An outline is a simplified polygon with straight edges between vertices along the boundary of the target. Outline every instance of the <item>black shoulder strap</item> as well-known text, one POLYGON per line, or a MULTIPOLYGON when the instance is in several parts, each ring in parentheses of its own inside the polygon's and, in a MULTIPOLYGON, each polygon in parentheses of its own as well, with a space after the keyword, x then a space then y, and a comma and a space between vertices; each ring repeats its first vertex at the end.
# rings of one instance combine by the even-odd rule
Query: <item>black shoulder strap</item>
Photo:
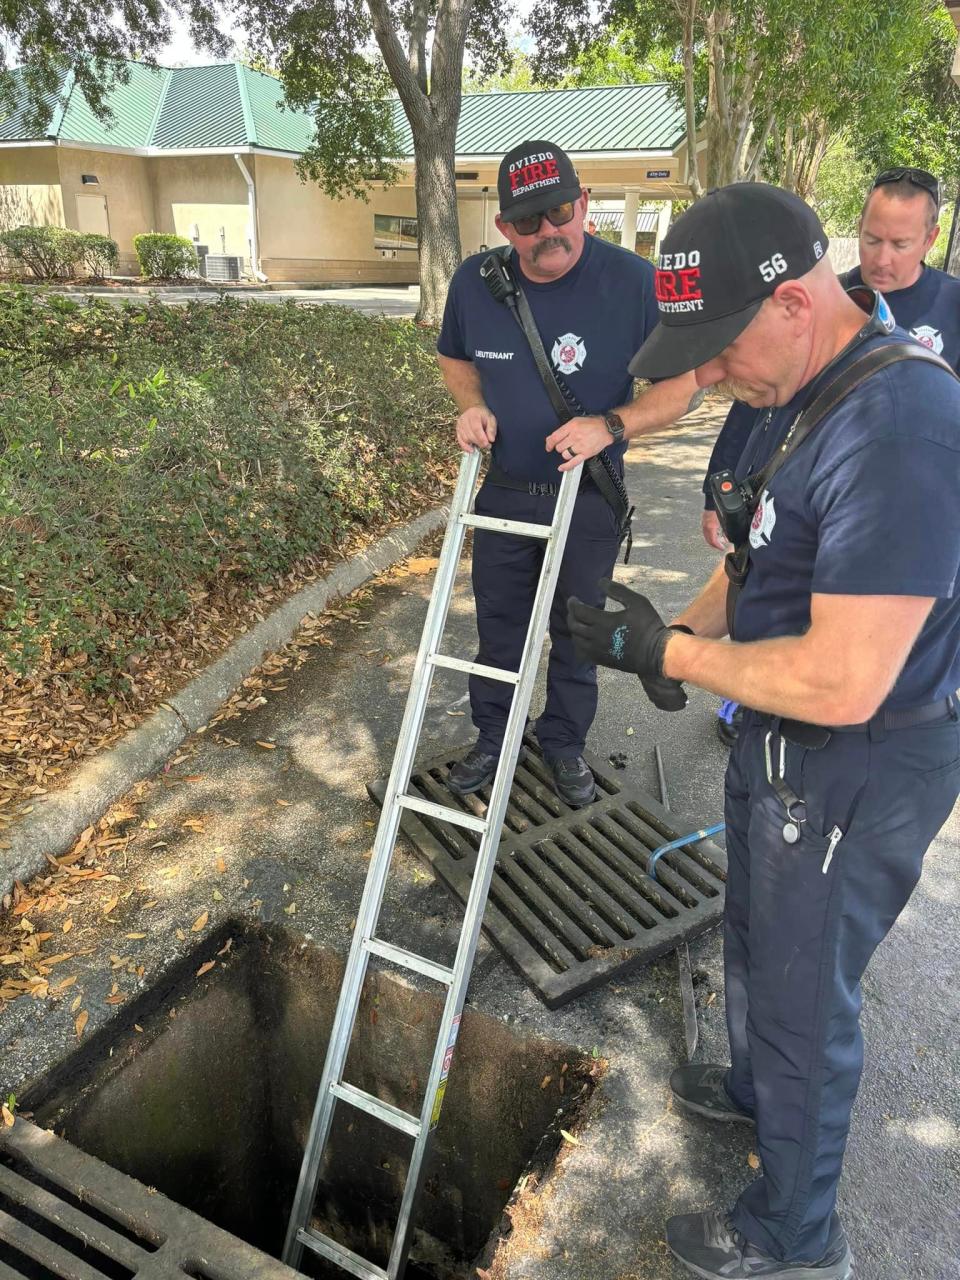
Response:
POLYGON ((957 380, 957 375, 947 363, 934 353, 915 341, 884 344, 863 355, 840 372, 822 388, 810 404, 803 409, 784 441, 762 470, 753 477, 754 491, 758 496, 787 459, 809 436, 824 418, 858 387, 876 373, 893 364, 908 360, 920 360, 941 368, 957 380))
MULTIPOLYGON (((764 467, 749 479, 756 503, 772 478, 787 460, 837 406, 873 375, 894 364, 908 360, 922 361, 940 368, 956 380, 960 381, 952 367, 934 353, 915 341, 887 343, 868 352, 847 366, 822 388, 808 406, 801 411, 782 444, 764 467)), ((725 569, 728 580, 726 607, 728 634, 733 640, 736 603, 749 571, 749 536, 725 557, 725 569)))
MULTIPOLYGON (((496 250, 481 263, 481 275, 494 298, 507 305, 515 317, 527 341, 546 392, 561 424, 578 415, 590 416, 568 385, 554 370, 548 358, 530 305, 509 264, 509 248, 496 250)), ((613 511, 617 520, 620 540, 628 539, 624 563, 628 561, 632 544, 631 519, 633 513, 625 487, 606 450, 601 450, 597 456, 586 460, 585 467, 595 485, 613 511)))

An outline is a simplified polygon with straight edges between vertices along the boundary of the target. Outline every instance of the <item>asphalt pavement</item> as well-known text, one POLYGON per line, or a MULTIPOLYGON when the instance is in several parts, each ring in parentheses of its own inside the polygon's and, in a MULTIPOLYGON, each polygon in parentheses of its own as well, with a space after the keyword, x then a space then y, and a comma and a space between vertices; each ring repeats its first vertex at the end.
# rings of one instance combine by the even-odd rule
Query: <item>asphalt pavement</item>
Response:
MULTIPOLYGON (((142 955, 141 984, 149 984, 196 943, 188 924, 199 910, 209 910, 211 930, 241 911, 293 927, 319 943, 345 951, 364 880, 376 811, 366 795, 366 782, 388 773, 430 589, 432 565, 427 551, 404 571, 387 576, 340 615, 325 647, 251 701, 243 716, 195 738, 189 752, 143 795, 140 813, 151 834, 124 852, 123 884, 138 887, 111 916, 142 955), (218 850, 226 850, 226 875, 217 869, 218 850)), ((608 1058, 610 1067, 562 1161, 538 1196, 534 1230, 517 1231, 501 1250, 497 1280, 678 1280, 682 1273, 664 1249, 662 1224, 670 1214, 730 1204, 755 1171, 750 1132, 682 1117, 671 1107, 666 1079, 685 1054, 676 958, 670 955, 551 1013, 486 941, 481 942, 469 1008, 505 1023, 520 1036, 549 1038, 608 1058)), ((857 1257, 856 1280, 958 1280, 960 1251, 960 1062, 952 1039, 960 1010, 958 974, 960 827, 955 813, 930 851, 922 883, 869 970, 864 986, 865 1074, 851 1133, 840 1206, 857 1257)), ((706 407, 680 428, 628 452, 628 483, 637 508, 633 559, 616 577, 647 592, 665 614, 693 595, 716 561, 699 534, 700 482, 720 417, 706 407)), ((694 692, 685 713, 670 716, 652 709, 631 678, 603 670, 599 711, 588 745, 601 759, 622 751, 627 775, 656 795, 655 743, 662 747, 673 807, 704 823, 722 817, 722 780, 726 754, 715 735, 715 698, 694 692)), ((459 917, 451 901, 409 851, 399 852, 388 887, 381 935, 434 955, 456 939, 459 917)), ((0 1019, 0 1051, 6 1084, 35 1077, 58 1062, 75 1040, 68 1010, 20 999, 0 1019)), ((725 1061, 721 949, 716 931, 691 945, 701 1024, 701 1060, 725 1061)), ((420 758, 470 738, 465 676, 440 671, 434 687, 420 758)), ((466 570, 460 576, 444 651, 471 657, 476 643, 466 570)), ((117 932, 105 939, 98 914, 75 931, 90 949, 90 971, 117 946, 117 932)), ((92 1003, 88 1035, 105 1027, 117 1010, 92 1003)))

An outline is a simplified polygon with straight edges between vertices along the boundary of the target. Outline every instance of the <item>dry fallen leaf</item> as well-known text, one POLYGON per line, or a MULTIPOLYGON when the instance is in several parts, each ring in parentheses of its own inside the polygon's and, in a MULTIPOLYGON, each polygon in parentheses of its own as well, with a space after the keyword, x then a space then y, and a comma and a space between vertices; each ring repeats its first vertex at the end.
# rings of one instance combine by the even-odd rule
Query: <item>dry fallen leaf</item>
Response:
POLYGON ((209 912, 203 911, 195 920, 191 926, 191 932, 199 932, 207 925, 209 918, 209 912))
POLYGON ((82 995, 78 995, 74 1000, 71 1005, 70 1009, 71 1013, 76 1013, 77 1010, 82 1002, 82 995))
POLYGON ((290 903, 289 905, 283 908, 284 914, 292 915, 296 913, 297 908, 296 903, 290 903))
POLYGON ((119 904, 119 897, 113 897, 103 906, 103 914, 106 915, 110 914, 119 904))
POLYGON ((547 1088, 552 1081, 552 1075, 547 1074, 543 1079, 540 1085, 540 1089, 543 1090, 547 1088))
POLYGON ((232 937, 227 939, 226 943, 224 945, 216 954, 220 956, 227 954, 231 950, 233 938, 232 937))
POLYGON ((561 1129, 560 1132, 565 1141, 575 1146, 581 1145, 579 1139, 576 1138, 566 1130, 561 1129))
POLYGON ((760 1160, 757 1154, 753 1152, 750 1152, 747 1158, 748 1165, 751 1169, 756 1170, 760 1168, 760 1160))
POLYGON ((78 1038, 82 1037, 83 1032, 87 1024, 89 1016, 87 1010, 81 1010, 75 1020, 75 1026, 76 1034, 78 1038))
POLYGON ((210 971, 216 964, 216 960, 209 960, 201 965, 196 974, 197 978, 210 971))
POLYGON ((223 896, 218 889, 214 889, 212 893, 212 898, 216 901, 223 901, 223 896))
POLYGON ((226 871, 226 864, 224 859, 222 856, 218 856, 216 863, 216 868, 218 872, 222 874, 226 871))
POLYGON ((255 744, 264 749, 271 750, 276 749, 276 744, 264 741, 257 740, 255 744))
POLYGON ((64 934, 68 933, 72 930, 73 926, 73 919, 69 917, 64 923, 62 927, 62 931, 64 934))
POLYGON ((143 939, 147 937, 147 933, 138 933, 134 932, 125 934, 125 938, 133 940, 139 940, 143 939))
POLYGON ((2 1122, 4 1127, 12 1127, 15 1122, 14 1116, 5 1102, 0 1107, 0 1116, 2 1116, 2 1122))

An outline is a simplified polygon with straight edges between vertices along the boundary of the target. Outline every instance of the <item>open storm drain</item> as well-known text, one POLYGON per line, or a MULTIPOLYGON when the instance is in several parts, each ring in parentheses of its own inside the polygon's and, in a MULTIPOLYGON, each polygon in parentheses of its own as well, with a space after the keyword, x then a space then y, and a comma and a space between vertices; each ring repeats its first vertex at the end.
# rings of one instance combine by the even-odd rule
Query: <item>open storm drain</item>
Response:
MULTIPOLYGON (((275 1260, 280 1257, 343 974, 343 957, 283 929, 232 922, 118 1014, 19 1099, 36 1119, 0 1128, 0 1280, 292 1280, 296 1273, 275 1260), (213 953, 221 957, 210 972, 202 962, 213 953)), ((464 1011, 453 1072, 416 1212, 408 1280, 451 1280, 471 1274, 476 1259, 496 1241, 505 1207, 518 1183, 544 1174, 593 1091, 600 1064, 573 1045, 520 1032, 474 1009, 464 1011)), ((349 1107, 336 1110, 311 1226, 385 1268, 410 1163, 411 1139, 349 1107)), ((368 973, 344 1073, 344 1081, 410 1114, 420 1109, 444 1000, 385 969, 368 973)), ((318 1257, 304 1256, 302 1272, 322 1280, 341 1280, 344 1273, 318 1257)))
MULTIPOLYGON (((484 920, 486 934, 552 1009, 596 987, 626 969, 666 953, 718 923, 723 909, 727 857, 715 843, 705 840, 660 857, 655 880, 646 871, 652 851, 707 823, 681 819, 635 785, 620 783, 594 756, 585 755, 597 781, 598 800, 581 810, 570 809, 551 789, 550 773, 534 738, 528 735, 518 763, 484 920)), ((462 906, 467 901, 481 835, 407 810, 400 819, 402 830, 462 906)), ((449 770, 467 748, 450 749, 422 765, 410 780, 409 794, 481 815, 486 811, 490 787, 462 800, 445 786, 449 770)), ((388 779, 381 779, 367 787, 372 798, 382 806, 388 779)))

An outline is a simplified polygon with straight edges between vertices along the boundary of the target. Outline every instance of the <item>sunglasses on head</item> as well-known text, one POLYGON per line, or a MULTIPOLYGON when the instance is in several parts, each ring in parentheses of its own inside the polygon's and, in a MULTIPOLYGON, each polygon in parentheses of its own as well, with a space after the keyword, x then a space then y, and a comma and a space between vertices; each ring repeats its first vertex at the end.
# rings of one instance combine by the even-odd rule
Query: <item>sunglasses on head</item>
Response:
POLYGON ((552 226, 557 227, 563 226, 572 220, 575 210, 575 202, 567 202, 544 211, 514 219, 512 225, 517 232, 522 235, 532 235, 539 231, 543 219, 545 216, 552 226))
POLYGON ((884 170, 875 178, 872 189, 874 190, 881 186, 902 181, 906 181, 930 195, 940 210, 940 184, 938 179, 927 171, 913 167, 898 167, 884 170))

